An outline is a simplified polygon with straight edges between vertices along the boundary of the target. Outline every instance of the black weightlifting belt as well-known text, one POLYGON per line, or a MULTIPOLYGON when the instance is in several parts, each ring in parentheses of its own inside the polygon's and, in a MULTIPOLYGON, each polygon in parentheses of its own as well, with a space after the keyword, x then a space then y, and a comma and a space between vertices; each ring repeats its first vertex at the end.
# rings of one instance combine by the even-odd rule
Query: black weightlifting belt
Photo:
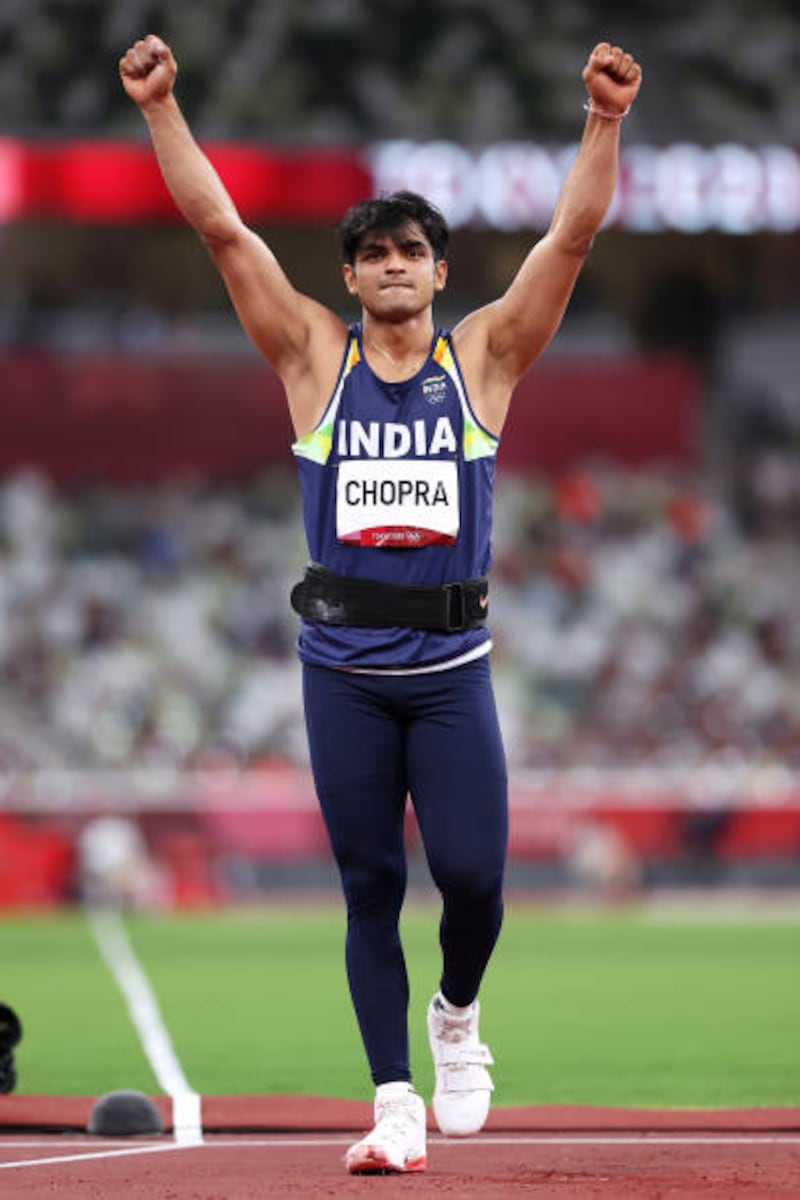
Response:
POLYGON ((403 586, 339 576, 317 565, 311 565, 306 570, 303 580, 294 586, 291 595, 291 605, 295 611, 308 620, 330 625, 369 627, 405 627, 444 632, 456 632, 480 626, 485 621, 488 610, 488 580, 484 577, 454 582, 435 587, 403 586))

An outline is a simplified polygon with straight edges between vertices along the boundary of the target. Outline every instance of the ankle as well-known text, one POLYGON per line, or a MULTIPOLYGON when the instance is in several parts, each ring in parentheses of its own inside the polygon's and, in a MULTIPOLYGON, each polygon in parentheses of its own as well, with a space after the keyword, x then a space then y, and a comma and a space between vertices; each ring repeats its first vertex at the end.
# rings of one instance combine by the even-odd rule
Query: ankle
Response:
POLYGON ((467 1017, 471 1015, 474 1010, 475 1004, 474 1002, 465 1007, 452 1004, 441 990, 437 993, 436 1002, 439 1007, 449 1015, 455 1017, 467 1017))
POLYGON ((376 1101, 382 1102, 392 1100, 402 1099, 408 1095, 414 1095, 415 1091, 410 1081, 401 1080, 388 1082, 377 1086, 375 1094, 376 1101))

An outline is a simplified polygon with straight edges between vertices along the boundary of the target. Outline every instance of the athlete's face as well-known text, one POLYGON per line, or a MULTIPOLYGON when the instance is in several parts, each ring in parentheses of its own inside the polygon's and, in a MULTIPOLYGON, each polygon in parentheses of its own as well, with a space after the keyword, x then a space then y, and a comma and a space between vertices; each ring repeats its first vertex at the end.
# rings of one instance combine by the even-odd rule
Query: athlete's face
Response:
POLYGON ((444 289, 448 267, 444 260, 435 260, 431 246, 417 222, 411 222, 392 234, 381 232, 366 234, 359 244, 353 264, 344 264, 344 279, 349 292, 359 298, 364 308, 376 317, 391 321, 399 321, 423 311, 431 304, 435 293, 444 289))

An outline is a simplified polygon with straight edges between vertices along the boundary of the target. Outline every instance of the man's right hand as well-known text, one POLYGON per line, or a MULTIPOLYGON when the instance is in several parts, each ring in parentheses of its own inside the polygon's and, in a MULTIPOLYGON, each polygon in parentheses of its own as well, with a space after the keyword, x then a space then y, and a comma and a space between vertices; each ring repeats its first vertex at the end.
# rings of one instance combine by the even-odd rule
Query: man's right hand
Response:
POLYGON ((119 69, 123 85, 130 98, 142 108, 154 101, 162 100, 171 92, 177 72, 177 64, 168 46, 157 36, 152 34, 135 43, 120 60, 119 69))

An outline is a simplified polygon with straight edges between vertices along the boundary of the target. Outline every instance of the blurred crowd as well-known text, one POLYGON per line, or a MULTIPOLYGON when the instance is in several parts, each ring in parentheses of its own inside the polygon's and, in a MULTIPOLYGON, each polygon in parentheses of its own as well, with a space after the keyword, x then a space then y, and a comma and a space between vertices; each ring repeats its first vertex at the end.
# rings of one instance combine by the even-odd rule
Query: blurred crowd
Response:
POLYGON ((116 79, 116 61, 133 40, 154 31, 173 43, 180 65, 180 94, 190 120, 204 136, 311 142, 356 142, 391 137, 449 137, 469 143, 529 137, 573 138, 580 124, 580 72, 590 47, 605 37, 624 44, 644 63, 648 81, 632 119, 638 140, 662 143, 690 135, 693 141, 788 142, 796 141, 800 88, 797 66, 797 14, 792 0, 766 0, 755 9, 747 0, 707 0, 703 5, 628 1, 603 8, 603 20, 586 0, 497 0, 491 6, 471 0, 234 0, 60 0, 6 0, 0 8, 0 109, 3 132, 24 136, 141 135, 140 124, 116 79))
MULTIPOLYGON (((800 763, 800 564, 796 534, 800 512, 800 461, 789 452, 766 444, 743 462, 734 489, 718 492, 707 475, 664 469, 635 474, 609 465, 588 466, 556 480, 502 473, 498 482, 490 614, 498 699, 512 767, 800 763)), ((237 488, 170 486, 140 491, 101 489, 59 494, 39 475, 25 472, 5 480, 0 491, 0 764, 2 768, 244 765, 278 759, 305 762, 306 751, 289 591, 305 558, 296 484, 290 471, 276 469, 237 488)))

